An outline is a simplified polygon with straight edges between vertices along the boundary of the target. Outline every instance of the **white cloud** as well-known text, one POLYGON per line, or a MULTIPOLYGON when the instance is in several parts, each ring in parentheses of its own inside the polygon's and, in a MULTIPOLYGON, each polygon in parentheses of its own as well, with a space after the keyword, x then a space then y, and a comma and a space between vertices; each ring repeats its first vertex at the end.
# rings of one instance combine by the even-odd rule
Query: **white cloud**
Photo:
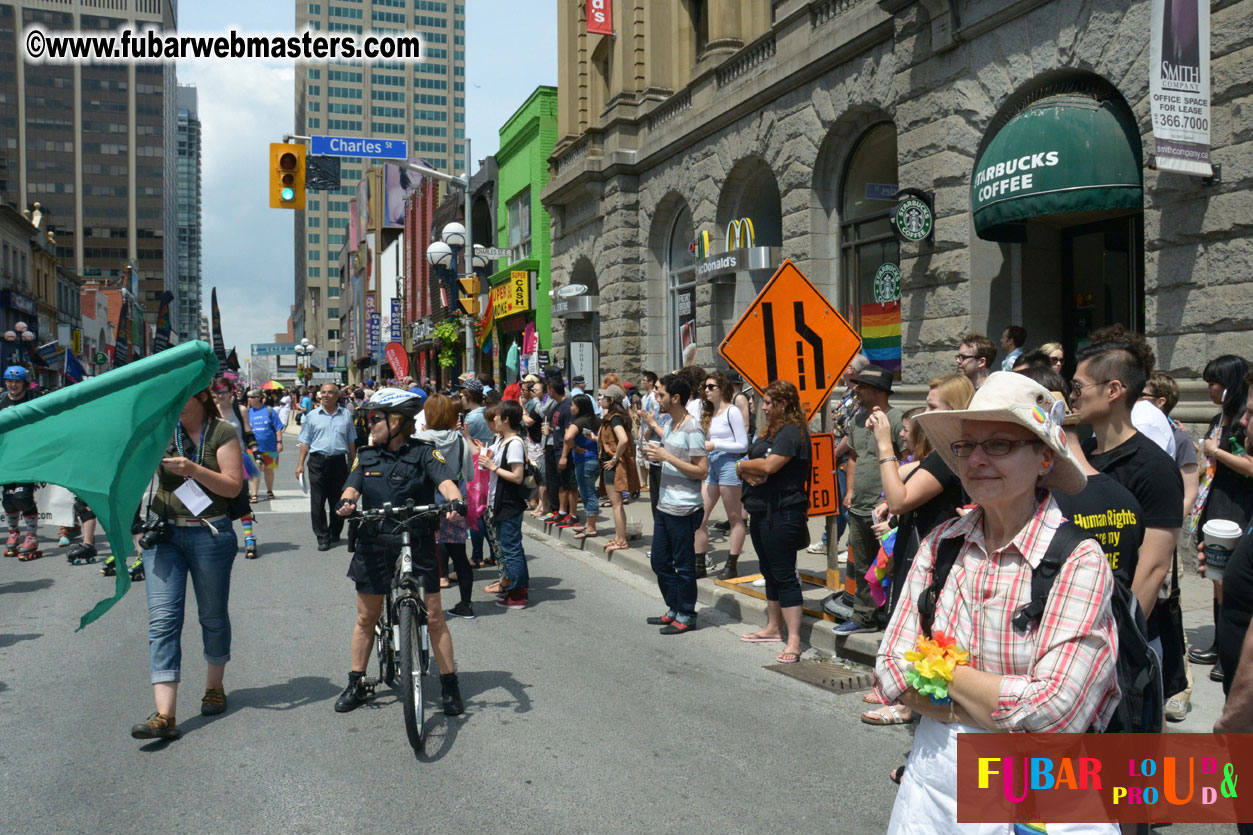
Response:
POLYGON ((294 294, 294 212, 268 208, 268 145, 294 129, 294 67, 254 63, 222 61, 179 66, 179 83, 196 85, 202 132, 202 242, 203 312, 208 315, 211 288, 217 288, 225 345, 237 347, 242 359, 252 342, 271 342, 275 333, 285 330, 294 294))

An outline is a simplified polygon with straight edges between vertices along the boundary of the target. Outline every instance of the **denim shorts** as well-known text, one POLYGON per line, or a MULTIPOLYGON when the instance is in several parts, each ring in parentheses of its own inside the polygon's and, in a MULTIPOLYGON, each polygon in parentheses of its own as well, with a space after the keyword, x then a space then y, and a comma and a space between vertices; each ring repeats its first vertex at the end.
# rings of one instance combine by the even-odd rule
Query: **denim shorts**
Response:
POLYGON ((741 480, 736 473, 736 464, 740 457, 738 454, 714 450, 708 454, 708 472, 705 480, 706 484, 722 486, 741 486, 741 480))

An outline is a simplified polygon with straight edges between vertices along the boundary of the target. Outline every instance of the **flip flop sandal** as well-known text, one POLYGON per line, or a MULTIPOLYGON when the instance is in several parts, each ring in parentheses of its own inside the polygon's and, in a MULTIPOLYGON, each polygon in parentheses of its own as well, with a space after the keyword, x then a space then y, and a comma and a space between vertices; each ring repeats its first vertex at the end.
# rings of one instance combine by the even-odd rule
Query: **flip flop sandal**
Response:
POLYGON ((275 495, 273 491, 267 491, 267 500, 275 500, 275 495))
POLYGON ((897 704, 890 704, 875 710, 868 711, 861 713, 861 721, 866 724, 877 726, 902 725, 912 721, 912 713, 907 717, 903 714, 909 709, 897 704))
POLYGON ((573 538, 580 540, 584 540, 586 539, 600 536, 600 533, 598 531, 594 531, 590 532, 582 531, 583 532, 576 533, 573 538))
POLYGON ((892 771, 889 776, 891 781, 898 785, 900 785, 904 775, 906 766, 902 765, 892 771))
POLYGON ((249 499, 250 503, 257 503, 258 499, 257 495, 253 494, 255 495, 250 495, 249 499))
POLYGON ((782 652, 776 659, 777 662, 783 664, 797 663, 800 659, 800 654, 795 652, 782 652))
POLYGON ((496 595, 503 594, 508 591, 508 587, 503 587, 499 581, 498 581, 489 585, 483 589, 483 594, 496 595))
POLYGON ((749 643, 780 643, 784 642, 783 637, 770 637, 764 636, 754 633, 749 633, 741 636, 741 641, 749 643))

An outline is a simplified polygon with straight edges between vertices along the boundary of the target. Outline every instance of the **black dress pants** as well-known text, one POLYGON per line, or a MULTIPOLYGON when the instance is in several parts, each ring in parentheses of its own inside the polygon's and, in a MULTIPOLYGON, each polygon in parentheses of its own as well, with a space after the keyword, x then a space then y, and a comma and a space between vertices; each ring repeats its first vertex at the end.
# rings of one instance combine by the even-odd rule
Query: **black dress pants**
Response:
POLYGON ((306 465, 311 505, 311 516, 313 532, 319 542, 340 537, 344 523, 344 518, 336 515, 334 511, 342 494, 348 473, 346 457, 342 454, 326 455, 319 453, 311 453, 307 456, 306 465))

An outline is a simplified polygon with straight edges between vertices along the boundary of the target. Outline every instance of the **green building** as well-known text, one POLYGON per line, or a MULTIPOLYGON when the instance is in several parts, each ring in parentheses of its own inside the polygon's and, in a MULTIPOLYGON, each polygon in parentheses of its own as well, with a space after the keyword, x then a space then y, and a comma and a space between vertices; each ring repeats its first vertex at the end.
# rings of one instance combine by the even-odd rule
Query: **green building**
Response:
POLYGON ((540 85, 500 129, 500 148, 496 155, 498 168, 496 245, 509 253, 497 262, 502 268, 490 277, 491 337, 492 372, 504 383, 512 382, 529 371, 536 373, 537 351, 546 357, 552 343, 550 288, 550 219, 539 198, 549 178, 548 161, 557 140, 557 88, 540 85), (523 352, 536 342, 527 338, 532 331, 539 341, 534 351, 523 352))

